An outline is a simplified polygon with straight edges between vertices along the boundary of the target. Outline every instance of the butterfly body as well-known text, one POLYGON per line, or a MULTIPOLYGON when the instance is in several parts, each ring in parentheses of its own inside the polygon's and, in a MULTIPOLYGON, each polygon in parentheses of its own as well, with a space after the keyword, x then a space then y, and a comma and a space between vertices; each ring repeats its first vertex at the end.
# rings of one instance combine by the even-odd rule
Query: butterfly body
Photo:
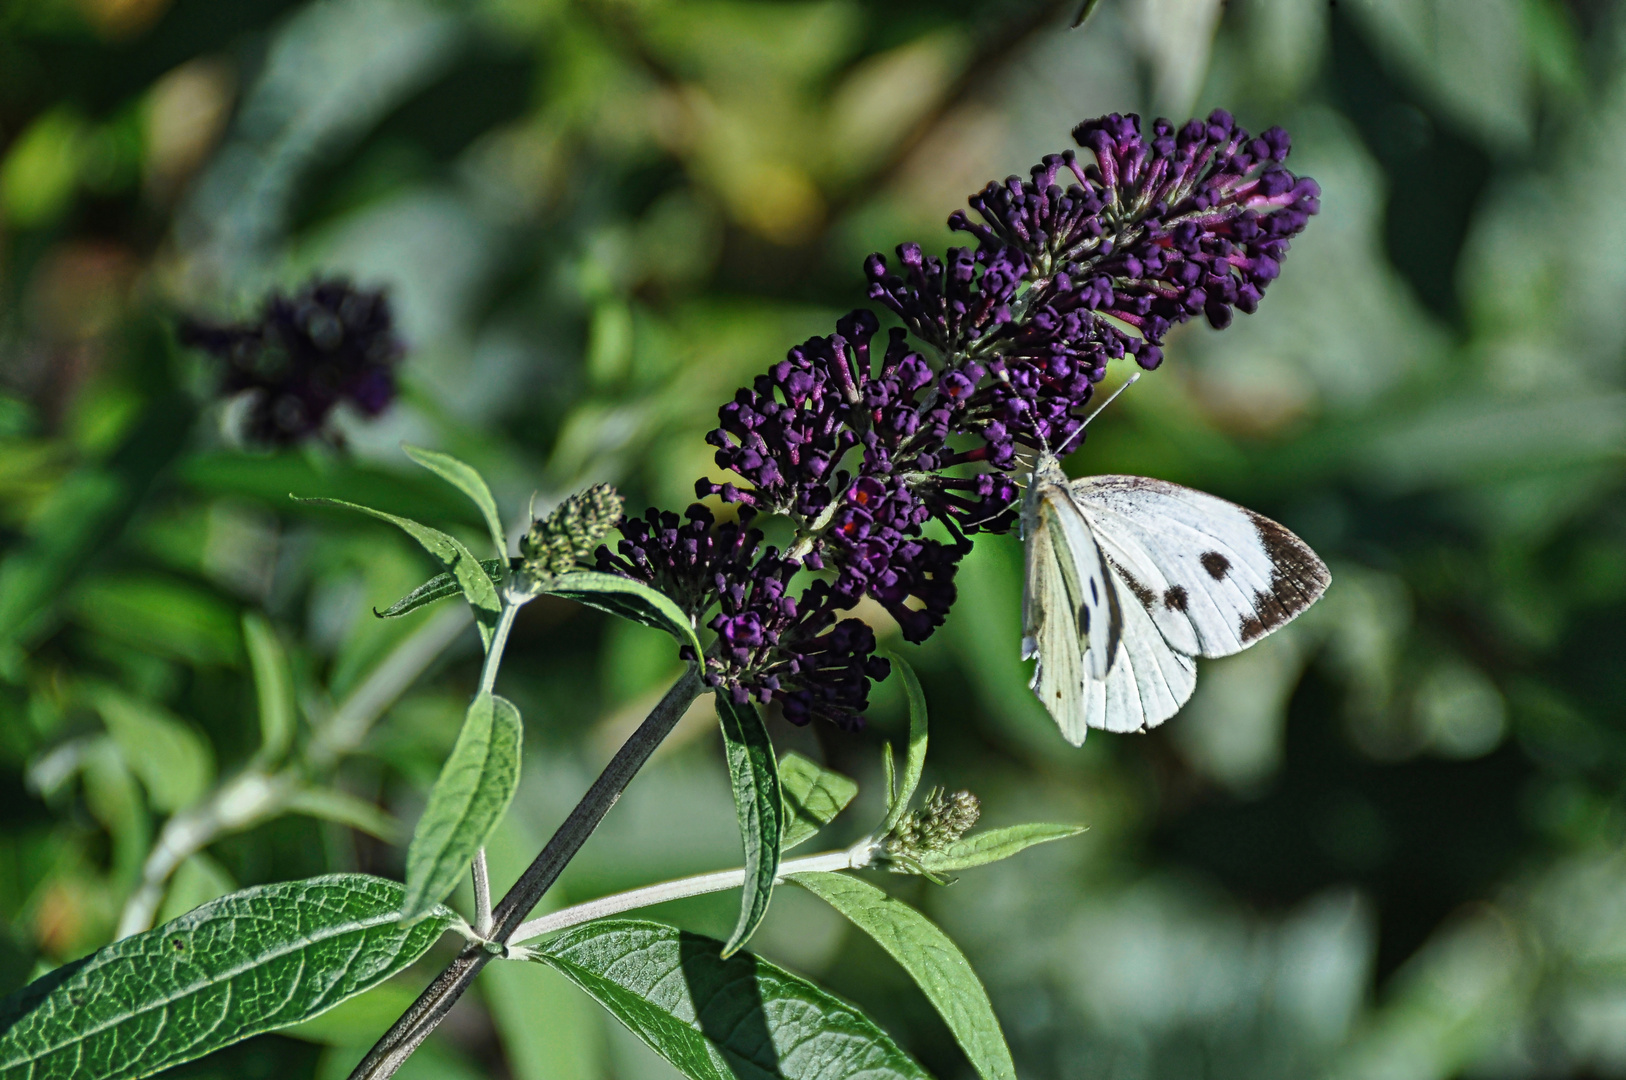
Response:
POLYGON ((1173 715, 1189 698, 1195 686, 1195 657, 1220 657, 1238 652, 1298 615, 1324 593, 1331 575, 1311 549, 1284 527, 1233 503, 1192 489, 1145 477, 1101 476, 1069 481, 1052 455, 1039 456, 1020 513, 1026 549, 1023 657, 1039 659, 1031 685, 1071 743, 1081 744, 1090 727, 1114 731, 1146 730, 1173 715))

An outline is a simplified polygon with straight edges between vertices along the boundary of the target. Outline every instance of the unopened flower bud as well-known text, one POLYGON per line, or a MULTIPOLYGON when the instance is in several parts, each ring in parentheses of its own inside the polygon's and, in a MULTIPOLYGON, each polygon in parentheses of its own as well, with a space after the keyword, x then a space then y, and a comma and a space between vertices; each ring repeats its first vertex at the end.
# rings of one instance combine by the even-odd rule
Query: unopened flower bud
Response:
POLYGON ((574 569, 591 555, 604 536, 622 521, 624 501, 614 488, 606 484, 596 484, 563 500, 545 519, 537 519, 519 544, 524 574, 534 582, 540 583, 574 569))

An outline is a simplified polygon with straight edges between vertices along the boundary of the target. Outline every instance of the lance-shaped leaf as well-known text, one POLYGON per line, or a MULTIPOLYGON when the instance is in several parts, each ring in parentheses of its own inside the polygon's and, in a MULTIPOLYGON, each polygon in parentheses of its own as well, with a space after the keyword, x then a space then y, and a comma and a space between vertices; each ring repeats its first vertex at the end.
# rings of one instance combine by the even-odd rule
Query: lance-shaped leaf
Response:
POLYGON ((928 1074, 863 1013, 813 984, 746 952, 722 960, 718 941, 643 920, 599 920, 558 935, 536 949, 537 957, 556 968, 598 1001, 637 1036, 691 1080, 829 1080, 840 1077, 862 1077, 866 1080, 929 1080, 928 1074))
POLYGON ((402 443, 402 450, 415 462, 435 473, 465 493, 474 502, 484 518, 499 556, 507 556, 507 541, 495 501, 485 481, 474 468, 447 454, 402 443))
POLYGON ((782 797, 776 759, 770 737, 756 707, 752 703, 736 704, 726 692, 715 694, 745 857, 740 917, 721 955, 726 958, 740 948, 749 938, 766 914, 779 865, 782 825, 782 797))
POLYGON ((290 748, 295 734, 296 718, 293 684, 286 653, 272 625, 256 612, 245 612, 242 621, 243 635, 250 661, 257 696, 261 737, 260 757, 267 762, 279 762, 290 748))
POLYGON ((396 922, 403 892, 399 884, 365 875, 339 874, 248 889, 210 902, 154 930, 131 936, 46 975, 0 1004, 0 1080, 125 1080, 149 1075, 258 1034, 302 1022, 375 985, 412 964, 458 917, 440 906, 410 929, 396 922))
MULTIPOLYGON (((439 600, 460 594, 461 586, 451 573, 441 573, 413 590, 384 610, 374 609, 375 616, 381 618, 399 617, 439 600)), ((503 559, 481 560, 480 565, 495 586, 502 583, 509 560, 503 559)))
POLYGON ((866 882, 846 874, 814 872, 791 875, 789 879, 814 893, 875 939, 912 977, 935 1007, 983 1080, 1016 1080, 1014 1064, 985 989, 962 953, 942 930, 915 909, 866 882))
POLYGON ((914 857, 920 868, 934 874, 952 872, 1006 859, 1034 845, 1073 836, 1085 831, 1086 826, 1069 824, 1031 823, 979 832, 956 841, 939 851, 922 853, 914 857))
POLYGON ((292 496, 296 501, 334 506, 354 510, 396 525, 413 537, 455 578, 472 607, 485 646, 489 648, 501 608, 501 603, 494 585, 482 566, 461 542, 447 534, 409 519, 342 500, 321 498, 307 499, 292 496))
POLYGON ((572 600, 645 625, 664 630, 692 649, 695 658, 701 657, 702 650, 691 620, 674 601, 643 583, 611 574, 594 571, 576 571, 558 576, 542 592, 572 600))
POLYGON ((428 916, 457 884, 510 805, 518 785, 523 727, 518 709, 506 699, 485 692, 472 702, 457 740, 431 792, 408 849, 406 894, 399 914, 406 924, 428 916))
POLYGON ((781 839, 781 852, 789 850, 812 836, 837 816, 855 796, 858 790, 857 783, 842 775, 825 769, 799 754, 790 751, 780 759, 779 770, 784 826, 781 839))
POLYGON ((887 816, 879 833, 884 835, 895 827, 907 811, 911 799, 922 777, 928 742, 927 712, 923 691, 917 677, 910 666, 895 654, 889 654, 887 658, 899 674, 906 692, 909 714, 909 739, 903 775, 895 793, 892 789, 892 765, 890 749, 888 744, 885 764, 890 802, 887 816))

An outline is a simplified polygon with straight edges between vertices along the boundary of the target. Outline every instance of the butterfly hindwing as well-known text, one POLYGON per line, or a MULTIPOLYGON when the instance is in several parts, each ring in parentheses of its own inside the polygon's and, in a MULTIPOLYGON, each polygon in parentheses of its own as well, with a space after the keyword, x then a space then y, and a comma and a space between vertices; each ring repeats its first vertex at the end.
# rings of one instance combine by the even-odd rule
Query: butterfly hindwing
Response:
POLYGON ((1331 578, 1324 564, 1304 542, 1276 522, 1220 498, 1185 487, 1143 477, 1105 476, 1077 480, 1069 488, 1124 590, 1126 606, 1143 609, 1166 642, 1181 653, 1217 658, 1238 652, 1299 614, 1323 593, 1331 578))
POLYGON ((1086 725, 1114 732, 1142 731, 1158 725, 1175 714, 1192 695, 1196 677, 1194 657, 1177 650, 1167 642, 1143 607, 1127 596, 1122 603, 1123 630, 1113 663, 1097 694, 1085 687, 1086 725))

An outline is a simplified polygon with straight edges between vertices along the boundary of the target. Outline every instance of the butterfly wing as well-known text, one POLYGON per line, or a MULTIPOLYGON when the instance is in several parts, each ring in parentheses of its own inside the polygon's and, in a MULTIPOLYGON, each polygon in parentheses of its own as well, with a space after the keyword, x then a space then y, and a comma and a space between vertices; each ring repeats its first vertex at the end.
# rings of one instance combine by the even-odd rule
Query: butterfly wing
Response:
POLYGON ((1278 523, 1215 496, 1159 480, 1128 476, 1099 476, 1074 481, 1069 488, 1125 594, 1124 607, 1144 613, 1170 647, 1183 654, 1217 657, 1235 654, 1295 617, 1322 595, 1331 579, 1327 568, 1304 542, 1278 523))
POLYGON ((1122 612, 1104 557, 1080 511, 1073 504, 1064 485, 1049 485, 1032 493, 1024 511, 1027 567, 1024 596, 1023 658, 1039 657, 1031 685, 1070 742, 1081 745, 1088 728, 1086 691, 1105 680, 1122 634, 1122 612))

